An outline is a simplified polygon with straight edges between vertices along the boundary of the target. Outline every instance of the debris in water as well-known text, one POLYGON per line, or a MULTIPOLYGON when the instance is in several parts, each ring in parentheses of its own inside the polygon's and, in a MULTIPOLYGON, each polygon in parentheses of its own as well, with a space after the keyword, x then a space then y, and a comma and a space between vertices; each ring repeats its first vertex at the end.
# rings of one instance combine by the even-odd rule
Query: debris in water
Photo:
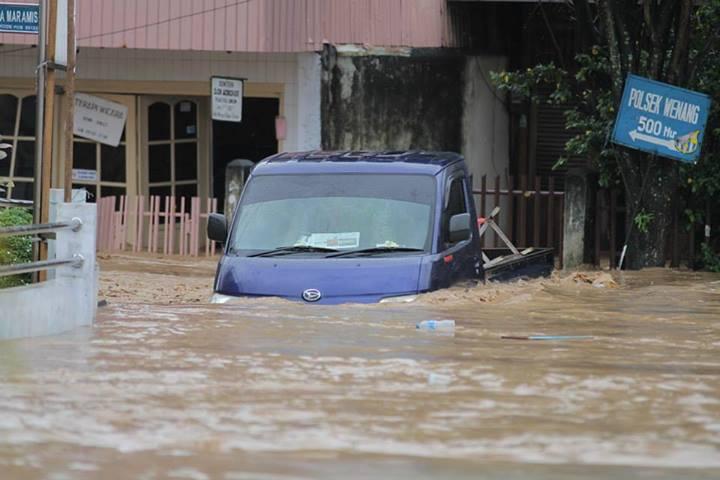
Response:
POLYGON ((576 284, 585 284, 590 285, 596 288, 614 288, 618 287, 617 282, 613 279, 612 275, 606 272, 577 272, 566 278, 576 284))
POLYGON ((447 385, 451 383, 453 379, 451 376, 430 372, 427 379, 429 385, 447 385))
POLYGON ((421 322, 417 323, 416 328, 423 330, 453 330, 455 327, 455 320, 426 320, 421 322))
POLYGON ((591 336, 577 335, 532 335, 530 336, 501 336, 501 339, 520 340, 587 340, 595 338, 591 336))

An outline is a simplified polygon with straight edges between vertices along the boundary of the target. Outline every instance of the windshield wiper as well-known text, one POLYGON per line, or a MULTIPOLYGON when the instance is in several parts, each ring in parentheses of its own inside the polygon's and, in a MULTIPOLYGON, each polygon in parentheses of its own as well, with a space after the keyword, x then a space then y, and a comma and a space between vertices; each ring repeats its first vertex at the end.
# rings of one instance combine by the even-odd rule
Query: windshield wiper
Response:
POLYGON ((353 255, 355 254, 366 255, 370 255, 378 253, 405 252, 423 252, 423 249, 404 247, 373 247, 371 248, 367 248, 351 250, 333 254, 327 255, 326 258, 333 258, 353 255))
POLYGON ((312 246, 302 245, 298 245, 294 246, 288 246, 280 247, 266 251, 261 252, 249 255, 246 257, 255 257, 270 256, 288 254, 303 252, 338 252, 338 250, 330 248, 312 246))

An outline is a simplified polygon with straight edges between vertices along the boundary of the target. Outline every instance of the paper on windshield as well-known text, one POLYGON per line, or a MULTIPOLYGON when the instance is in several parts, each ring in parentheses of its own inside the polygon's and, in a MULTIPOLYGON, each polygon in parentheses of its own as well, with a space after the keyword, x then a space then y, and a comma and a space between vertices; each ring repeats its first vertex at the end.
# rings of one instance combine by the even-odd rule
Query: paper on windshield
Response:
POLYGON ((305 243, 310 246, 327 248, 342 249, 358 248, 359 244, 360 232, 342 232, 338 233, 313 233, 306 238, 305 243))

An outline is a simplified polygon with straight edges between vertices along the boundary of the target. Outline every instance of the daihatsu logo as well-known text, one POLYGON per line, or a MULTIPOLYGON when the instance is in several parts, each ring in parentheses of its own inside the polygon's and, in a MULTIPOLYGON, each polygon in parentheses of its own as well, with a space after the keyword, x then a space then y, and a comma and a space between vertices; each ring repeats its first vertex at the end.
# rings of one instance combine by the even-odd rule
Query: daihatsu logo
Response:
POLYGON ((319 301, 322 297, 322 295, 320 291, 316 289, 308 289, 304 291, 303 290, 302 297, 303 299, 308 302, 315 302, 319 301))

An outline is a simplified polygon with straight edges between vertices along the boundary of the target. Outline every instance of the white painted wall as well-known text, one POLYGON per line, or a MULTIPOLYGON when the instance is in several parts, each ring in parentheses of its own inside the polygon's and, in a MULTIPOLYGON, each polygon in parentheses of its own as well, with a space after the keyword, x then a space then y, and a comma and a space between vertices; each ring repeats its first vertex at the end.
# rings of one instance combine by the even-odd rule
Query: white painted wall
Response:
MULTIPOLYGON (((286 150, 312 149, 320 147, 320 56, 313 53, 290 54, 274 53, 234 53, 216 52, 81 48, 78 57, 78 78, 88 80, 171 81, 197 81, 208 82, 208 94, 210 77, 214 75, 223 75, 245 78, 252 83, 278 83, 284 85, 283 109, 288 129, 284 146, 286 150)), ((28 79, 28 89, 34 88, 33 78, 36 61, 36 51, 32 49, 4 55, 0 48, 0 77, 20 77, 28 79)))
POLYGON ((484 57, 469 57, 466 64, 463 123, 463 154, 473 174, 478 178, 484 174, 489 176, 505 175, 509 165, 509 115, 503 103, 504 95, 496 91, 490 84, 490 72, 502 70, 507 66, 505 57, 482 56, 484 57))
MULTIPOLYGON (((475 188, 479 189, 482 175, 488 175, 488 188, 493 187, 496 175, 501 175, 503 186, 509 167, 509 114, 503 102, 505 97, 490 85, 490 72, 504 70, 507 64, 507 58, 500 56, 476 56, 468 58, 466 64, 463 121, 463 142, 462 151, 471 172, 474 176, 475 188)), ((501 202, 501 210, 507 212, 509 202, 501 202)), ((508 228, 503 219, 508 217, 501 214, 501 228, 508 228)), ((487 209, 492 209, 494 205, 489 201, 487 209)), ((476 205, 479 209, 479 201, 476 205)))
POLYGON ((297 125, 297 137, 295 150, 311 150, 320 149, 322 144, 321 139, 321 81, 322 69, 320 55, 313 53, 297 55, 297 117, 295 121, 297 125))

